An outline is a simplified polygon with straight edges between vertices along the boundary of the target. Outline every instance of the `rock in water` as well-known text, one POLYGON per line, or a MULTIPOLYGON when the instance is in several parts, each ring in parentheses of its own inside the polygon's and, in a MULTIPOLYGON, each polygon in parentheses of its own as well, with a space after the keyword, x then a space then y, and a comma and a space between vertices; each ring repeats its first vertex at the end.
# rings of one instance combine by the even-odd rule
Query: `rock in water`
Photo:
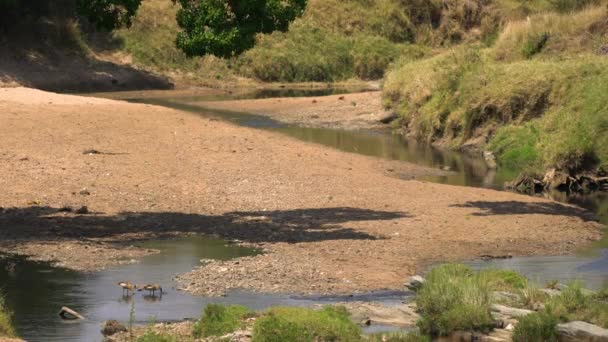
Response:
POLYGON ((120 332, 125 332, 128 330, 127 329, 124 325, 119 322, 115 320, 109 320, 107 321, 106 321, 101 331, 102 335, 105 336, 110 336, 120 332))
POLYGON ((497 167, 496 158, 493 152, 488 151, 484 151, 483 154, 484 161, 485 161, 488 168, 492 169, 496 169, 497 167))
POLYGON ((397 114, 393 112, 390 112, 380 117, 378 121, 384 124, 388 124, 397 119, 398 119, 398 115, 397 114))
POLYGON ((558 336, 559 342, 571 342, 586 341, 591 342, 608 341, 608 329, 604 329, 598 326, 580 321, 571 322, 557 325, 556 329, 558 336))
POLYGON ((410 290, 415 292, 419 290, 423 285, 425 281, 425 280, 422 276, 416 275, 414 276, 413 276, 405 283, 405 287, 410 290))

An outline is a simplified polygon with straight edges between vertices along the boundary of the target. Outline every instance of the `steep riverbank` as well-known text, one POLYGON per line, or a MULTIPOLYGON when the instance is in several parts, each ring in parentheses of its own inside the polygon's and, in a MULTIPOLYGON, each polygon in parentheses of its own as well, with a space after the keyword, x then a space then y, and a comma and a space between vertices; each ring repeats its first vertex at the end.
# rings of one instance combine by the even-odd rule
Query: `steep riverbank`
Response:
POLYGON ((489 190, 450 186, 394 178, 393 173, 414 177, 442 172, 405 163, 378 160, 300 142, 275 133, 234 126, 226 123, 160 107, 47 93, 26 88, 0 89, 1 189, 0 206, 7 208, 0 213, 3 247, 78 269, 94 269, 132 258, 116 254, 87 252, 93 246, 105 246, 122 253, 133 240, 193 233, 210 234, 259 246, 268 253, 229 262, 213 262, 180 277, 186 290, 200 294, 218 294, 235 287, 257 291, 311 293, 342 293, 400 287, 406 276, 435 261, 465 259, 486 255, 552 255, 566 253, 601 237, 600 227, 581 209, 545 200, 489 190), (89 212, 65 212, 68 207, 77 209, 86 205, 89 212), (86 263, 93 259, 100 263, 93 266, 86 263))

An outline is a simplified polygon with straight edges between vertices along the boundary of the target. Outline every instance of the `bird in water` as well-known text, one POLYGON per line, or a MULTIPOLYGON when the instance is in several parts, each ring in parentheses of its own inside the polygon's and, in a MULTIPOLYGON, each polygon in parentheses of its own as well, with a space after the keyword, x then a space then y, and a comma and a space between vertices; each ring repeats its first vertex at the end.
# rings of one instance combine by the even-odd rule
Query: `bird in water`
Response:
POLYGON ((155 295, 155 291, 159 291, 161 297, 163 293, 163 291, 162 287, 158 284, 146 284, 148 285, 144 285, 140 290, 146 290, 153 295, 155 295))
POLYGON ((135 291, 137 288, 138 287, 134 284, 130 282, 126 281, 122 281, 117 284, 123 289, 123 295, 126 290, 127 295, 131 292, 135 291))

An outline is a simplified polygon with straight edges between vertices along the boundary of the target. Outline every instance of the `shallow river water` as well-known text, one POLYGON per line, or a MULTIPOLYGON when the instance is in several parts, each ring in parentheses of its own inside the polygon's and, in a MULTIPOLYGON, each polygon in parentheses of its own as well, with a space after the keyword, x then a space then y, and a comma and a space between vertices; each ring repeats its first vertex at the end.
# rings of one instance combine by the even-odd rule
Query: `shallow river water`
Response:
MULTIPOLYGON (((276 305, 308 306, 315 304, 357 300, 371 300, 397 304, 407 298, 403 292, 377 292, 348 297, 299 297, 287 295, 261 294, 235 291, 222 298, 211 298, 191 296, 175 289, 174 276, 188 271, 200 264, 200 259, 226 259, 255 254, 252 249, 228 245, 222 240, 199 237, 190 237, 181 239, 147 242, 143 246, 161 250, 160 254, 146 257, 139 263, 86 274, 53 268, 48 265, 13 257, 0 259, 0 283, 6 296, 7 304, 13 311, 19 334, 29 341, 102 341, 100 330, 102 322, 111 319, 127 322, 133 307, 135 324, 144 324, 153 321, 177 321, 187 318, 199 317, 204 305, 211 302, 236 303, 258 309, 276 305), (125 298, 116 283, 121 280, 128 280, 138 283, 162 283, 166 293, 161 297, 146 297, 142 291, 125 298), (57 314, 60 306, 69 306, 87 317, 87 321, 71 323, 62 321, 57 314)), ((188 111, 206 116, 212 116, 241 125, 277 131, 298 139, 321 144, 344 151, 387 159, 405 161, 437 168, 448 166, 455 171, 452 175, 424 179, 428 181, 457 185, 502 189, 502 184, 516 175, 517 171, 503 170, 497 173, 486 168, 483 160, 455 152, 443 151, 407 140, 400 136, 384 132, 358 131, 300 127, 281 123, 264 116, 205 109, 194 104, 202 100, 230 99, 236 96, 175 96, 170 92, 163 96, 127 99, 131 101, 160 105, 188 111)), ((597 288, 608 284, 608 241, 600 241, 575 256, 518 258, 489 261, 473 261, 468 264, 476 268, 491 267, 503 267, 515 269, 540 282, 555 280, 566 282, 578 279, 585 281, 589 287, 597 288)), ((583 197, 563 196, 558 200, 576 203, 596 213, 602 222, 608 223, 608 194, 597 194, 583 197)), ((254 98, 278 96, 317 96, 335 93, 340 90, 317 90, 313 92, 278 90, 237 96, 241 98, 254 98)), ((373 331, 389 327, 371 327, 373 331)), ((125 98, 125 93, 115 97, 125 98)), ((111 93, 103 97, 114 97, 111 93)))

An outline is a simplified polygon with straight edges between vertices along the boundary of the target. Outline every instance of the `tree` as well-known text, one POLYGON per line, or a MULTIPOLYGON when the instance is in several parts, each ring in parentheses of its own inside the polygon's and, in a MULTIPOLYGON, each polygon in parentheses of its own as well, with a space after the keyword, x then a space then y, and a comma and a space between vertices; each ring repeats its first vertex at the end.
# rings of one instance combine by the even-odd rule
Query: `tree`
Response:
POLYGON ((131 25, 132 18, 136 13, 141 3, 141 0, 77 0, 77 10, 79 14, 87 18, 91 23, 95 24, 98 28, 109 31, 125 26, 127 27, 131 25))
POLYGON ((253 46, 255 42, 255 35, 259 33, 269 33, 277 30, 284 31, 288 29, 289 23, 302 14, 306 5, 306 0, 173 0, 182 6, 177 14, 177 22, 182 31, 177 34, 176 45, 189 56, 211 54, 221 57, 229 57, 239 54, 253 46))
POLYGON ((0 0, 0 29, 7 29, 13 26, 24 25, 28 25, 35 22, 42 17, 75 18, 79 15, 85 18, 91 23, 101 29, 109 31, 125 26, 130 26, 132 17, 136 14, 142 0, 63 0, 59 1, 39 0, 0 0))
MULTIPOLYGON (((177 22, 181 29, 176 39, 176 46, 190 56, 211 54, 221 57, 230 57, 239 54, 253 46, 255 42, 255 35, 259 33, 269 33, 277 30, 286 31, 290 22, 303 13, 307 0, 171 0, 181 6, 177 14, 177 22)), ((14 26, 28 24, 43 17, 56 16, 59 12, 63 18, 85 18, 98 28, 109 31, 122 27, 128 27, 141 4, 142 0, 63 0, 59 1, 39 0, 0 0, 0 33, 14 26)))

